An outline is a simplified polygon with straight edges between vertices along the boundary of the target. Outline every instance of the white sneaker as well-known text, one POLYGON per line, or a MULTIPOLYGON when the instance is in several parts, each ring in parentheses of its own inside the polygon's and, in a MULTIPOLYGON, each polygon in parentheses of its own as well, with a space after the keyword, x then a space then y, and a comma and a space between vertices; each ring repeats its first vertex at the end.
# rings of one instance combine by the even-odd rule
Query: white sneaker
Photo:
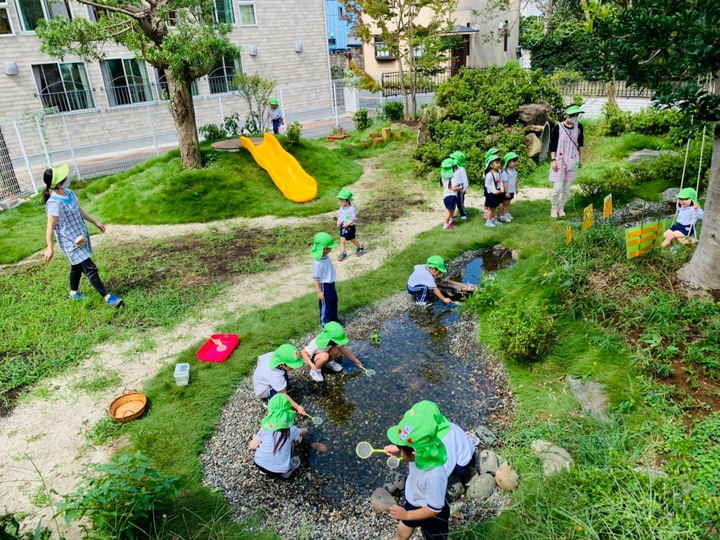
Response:
POLYGON ((467 216, 461 216, 462 221, 463 220, 467 220, 467 216))
POLYGON ((512 215, 510 213, 506 213, 508 214, 505 214, 505 216, 508 220, 512 221, 514 219, 512 215))
POLYGON ((466 433, 467 437, 471 440, 472 444, 476 447, 480 444, 480 439, 474 433, 467 431, 466 433))
POLYGON ((499 217, 499 221, 506 223, 510 221, 508 217, 504 215, 499 217))
POLYGON ((502 225, 501 221, 496 218, 492 220, 494 221, 493 222, 496 226, 501 225, 502 225))
POLYGON ((325 366, 334 372, 339 372, 343 370, 343 367, 338 363, 334 361, 330 361, 325 364, 325 366))
POLYGON ((310 375, 313 380, 317 382, 322 382, 324 379, 322 374, 320 370, 310 370, 310 375))
POLYGON ((300 465, 300 461, 299 457, 292 457, 291 459, 290 466, 289 470, 286 472, 281 474, 282 478, 287 479, 291 477, 294 472, 298 469, 300 465))
POLYGON ((487 220, 485 226, 488 227, 492 227, 494 228, 496 226, 494 222, 490 220, 487 220))

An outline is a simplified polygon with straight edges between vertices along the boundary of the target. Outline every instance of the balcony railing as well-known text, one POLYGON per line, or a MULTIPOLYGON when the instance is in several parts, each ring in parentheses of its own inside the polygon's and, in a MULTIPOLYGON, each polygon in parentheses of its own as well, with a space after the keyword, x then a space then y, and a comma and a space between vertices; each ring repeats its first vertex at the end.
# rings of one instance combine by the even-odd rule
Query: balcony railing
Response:
POLYGON ((72 91, 50 92, 42 92, 40 96, 44 108, 56 109, 60 112, 68 112, 70 111, 94 108, 94 104, 90 90, 76 90, 72 91))

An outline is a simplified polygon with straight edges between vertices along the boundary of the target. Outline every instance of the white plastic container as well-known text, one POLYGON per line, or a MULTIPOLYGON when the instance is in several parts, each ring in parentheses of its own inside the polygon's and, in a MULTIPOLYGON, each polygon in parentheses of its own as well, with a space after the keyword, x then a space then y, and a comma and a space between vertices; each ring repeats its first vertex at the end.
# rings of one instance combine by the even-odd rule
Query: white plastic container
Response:
POLYGON ((176 365, 174 373, 174 376, 177 386, 183 386, 187 385, 189 381, 190 367, 190 363, 181 363, 176 365))

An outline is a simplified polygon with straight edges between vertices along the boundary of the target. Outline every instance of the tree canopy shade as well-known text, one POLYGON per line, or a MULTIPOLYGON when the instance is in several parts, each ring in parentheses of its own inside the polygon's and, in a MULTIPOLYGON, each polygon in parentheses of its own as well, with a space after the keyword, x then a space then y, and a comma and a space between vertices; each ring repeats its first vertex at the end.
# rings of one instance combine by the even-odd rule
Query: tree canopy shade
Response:
POLYGON ((716 81, 720 73, 720 7, 717 0, 634 0, 628 8, 623 10, 608 10, 605 17, 595 19, 594 32, 604 43, 611 55, 619 76, 636 85, 653 89, 658 105, 668 107, 674 106, 693 118, 695 125, 715 121, 713 132, 713 153, 705 206, 705 216, 698 246, 690 263, 681 269, 679 275, 690 287, 720 293, 720 84, 716 81))
POLYGON ((97 22, 78 17, 71 20, 65 17, 55 17, 48 21, 40 20, 36 32, 42 42, 41 51, 60 58, 72 53, 88 60, 102 60, 104 56, 103 45, 110 42, 123 46, 135 55, 166 74, 171 110, 177 130, 183 168, 201 167, 201 163, 194 107, 190 85, 195 80, 209 73, 227 57, 238 57, 239 49, 226 38, 231 26, 214 22, 214 2, 193 0, 77 0, 82 4, 92 6, 98 14, 97 22))

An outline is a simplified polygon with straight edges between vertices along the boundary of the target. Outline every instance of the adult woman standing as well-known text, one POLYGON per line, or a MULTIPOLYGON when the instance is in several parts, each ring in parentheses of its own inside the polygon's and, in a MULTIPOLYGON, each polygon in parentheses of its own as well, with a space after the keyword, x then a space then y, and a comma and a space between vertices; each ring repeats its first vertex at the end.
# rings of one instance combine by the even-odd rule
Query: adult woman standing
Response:
POLYGON ((569 197, 571 187, 583 162, 583 151, 584 139, 583 126, 578 120, 579 114, 583 113, 579 106, 574 105, 566 108, 564 121, 554 126, 551 131, 549 148, 551 159, 551 167, 549 175, 549 180, 553 185, 551 197, 552 208, 551 217, 556 218, 565 216, 564 207, 569 197))
POLYGON ((45 170, 43 178, 46 187, 43 194, 48 220, 46 232, 47 247, 45 253, 45 261, 50 261, 54 255, 54 238, 57 237, 60 248, 71 263, 70 276, 70 290, 67 297, 76 301, 86 298, 78 289, 81 276, 84 273, 92 285, 110 307, 119 307, 124 302, 115 295, 108 293, 99 275, 98 270, 91 258, 92 251, 89 232, 85 223, 86 220, 95 225, 101 232, 105 232, 105 226, 96 220, 79 207, 77 196, 67 186, 69 167, 65 164, 59 167, 45 170))

